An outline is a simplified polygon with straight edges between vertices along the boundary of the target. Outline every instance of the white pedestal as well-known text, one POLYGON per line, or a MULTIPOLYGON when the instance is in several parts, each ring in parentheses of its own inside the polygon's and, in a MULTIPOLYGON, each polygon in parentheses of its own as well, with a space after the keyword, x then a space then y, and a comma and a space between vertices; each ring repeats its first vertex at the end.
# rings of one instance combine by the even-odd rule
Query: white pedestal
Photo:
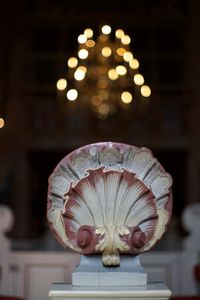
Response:
POLYGON ((96 300, 94 299, 112 300, 116 299, 117 300, 126 300, 130 299, 141 300, 167 300, 171 296, 171 292, 164 284, 160 283, 150 283, 145 286, 135 287, 119 287, 121 286, 115 287, 76 287, 69 284, 53 284, 49 292, 49 297, 53 300, 79 299, 77 300, 85 299, 91 299, 96 300))

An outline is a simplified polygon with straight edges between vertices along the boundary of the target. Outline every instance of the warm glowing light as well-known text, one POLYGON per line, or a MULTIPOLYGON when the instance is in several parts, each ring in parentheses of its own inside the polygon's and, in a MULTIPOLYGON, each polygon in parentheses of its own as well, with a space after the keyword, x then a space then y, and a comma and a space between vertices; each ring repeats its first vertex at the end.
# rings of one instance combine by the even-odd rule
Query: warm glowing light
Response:
POLYGON ((139 67, 139 61, 137 59, 133 59, 129 61, 129 65, 131 69, 138 69, 139 67))
POLYGON ((130 51, 126 51, 128 52, 125 52, 123 56, 124 60, 124 61, 128 62, 132 60, 133 59, 133 55, 130 51))
POLYGON ((75 68, 78 64, 78 59, 75 57, 70 57, 68 60, 68 67, 73 68, 75 68))
POLYGON ((62 78, 58 80, 57 83, 57 89, 61 91, 66 89, 67 85, 67 80, 63 78, 62 78))
POLYGON ((82 44, 86 43, 87 39, 87 36, 84 34, 82 34, 78 36, 78 41, 81 45, 82 44))
MULTIPOLYGON (((64 92, 57 92, 60 97, 65 95, 65 99, 75 103, 70 103, 74 109, 81 99, 80 94, 85 95, 83 100, 94 110, 100 119, 104 120, 109 116, 121 109, 129 109, 138 95, 137 92, 135 97, 134 88, 140 89, 138 103, 139 107, 150 101, 147 97, 151 96, 151 91, 150 87, 146 85, 144 78, 139 72, 140 63, 134 56, 130 48, 131 37, 124 32, 121 28, 115 30, 107 24, 100 28, 100 32, 97 38, 92 28, 86 28, 81 34, 77 36, 78 42, 78 49, 75 54, 66 61, 68 71, 67 75, 57 81, 57 89, 64 92)), ((0 128, 2 127, 0 122, 0 128)))
POLYGON ((132 94, 130 92, 126 91, 124 91, 123 93, 122 91, 121 98, 122 102, 126 104, 128 104, 132 102, 132 94))
POLYGON ((88 56, 88 51, 85 49, 80 49, 78 53, 79 58, 82 59, 86 59, 88 56))
POLYGON ((99 40, 102 42, 106 42, 108 40, 108 36, 106 35, 101 34, 99 37, 99 40))
POLYGON ((110 34, 111 32, 111 27, 108 25, 104 25, 102 28, 102 33, 105 34, 110 34))
POLYGON ((131 38, 127 35, 123 35, 125 36, 122 36, 121 40, 122 44, 127 45, 129 45, 131 41, 131 38))
POLYGON ((151 94, 151 90, 149 86, 145 85, 144 84, 141 88, 141 92, 142 96, 147 97, 149 97, 151 94))
POLYGON ((108 81, 104 79, 100 79, 98 82, 98 84, 97 84, 100 89, 105 89, 107 87, 108 83, 108 81))
POLYGON ((90 48, 95 46, 95 41, 91 39, 89 40, 87 40, 86 45, 86 46, 90 48))
POLYGON ((134 77, 134 79, 133 79, 135 84, 138 85, 143 85, 144 81, 144 77, 140 74, 136 74, 134 77))
POLYGON ((120 65, 116 67, 116 70, 119 76, 120 74, 122 76, 126 74, 127 72, 126 68, 122 65, 120 65))
POLYGON ((117 49, 117 53, 119 56, 123 56, 126 51, 124 48, 119 48, 117 49))
POLYGON ((93 35, 93 30, 89 28, 87 28, 84 30, 84 34, 87 38, 91 38, 93 35))
POLYGON ((98 108, 99 113, 104 116, 106 116, 109 112, 110 110, 108 105, 106 104, 101 104, 98 108))
POLYGON ((68 90, 68 91, 66 95, 68 99, 68 100, 73 101, 77 99, 78 95, 78 93, 76 89, 72 89, 68 90))
POLYGON ((116 38, 121 39, 124 35, 124 31, 121 29, 117 29, 115 33, 116 38))
POLYGON ((76 69, 78 70, 76 71, 81 70, 85 73, 87 72, 87 68, 84 66, 80 66, 76 69))
POLYGON ((4 127, 4 123, 5 123, 3 118, 0 118, 0 128, 3 128, 4 127))
POLYGON ((109 57, 112 53, 111 48, 109 47, 106 47, 102 48, 102 55, 105 57, 109 57))
POLYGON ((108 71, 108 75, 109 79, 114 80, 116 80, 118 78, 118 74, 116 70, 117 69, 111 69, 108 71))
POLYGON ((98 96, 93 96, 91 100, 92 104, 94 104, 96 106, 100 105, 102 101, 101 100, 98 96))
POLYGON ((100 90, 98 94, 98 95, 101 100, 105 100, 108 99, 109 95, 109 92, 105 90, 100 90))
POLYGON ((74 74, 74 78, 79 81, 83 80, 85 76, 85 74, 84 70, 80 69, 76 70, 76 72, 74 74))

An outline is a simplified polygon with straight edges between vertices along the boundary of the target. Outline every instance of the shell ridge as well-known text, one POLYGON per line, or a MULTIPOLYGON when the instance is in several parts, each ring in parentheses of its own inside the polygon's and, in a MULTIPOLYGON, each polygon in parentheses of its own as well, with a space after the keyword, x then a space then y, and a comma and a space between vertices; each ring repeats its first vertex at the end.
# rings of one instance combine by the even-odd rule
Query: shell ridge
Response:
POLYGON ((138 148, 135 153, 134 158, 132 162, 131 170, 136 174, 137 174, 137 178, 140 178, 140 176, 143 171, 146 167, 150 160, 152 156, 152 153, 148 150, 144 148, 138 148))
MULTIPOLYGON (((71 185, 77 184, 76 183, 79 179, 76 174, 77 173, 72 172, 70 168, 68 167, 69 165, 68 163, 66 168, 64 165, 60 165, 60 172, 63 176, 64 177, 71 183, 71 185)), ((69 192, 69 189, 68 190, 69 192)))
POLYGON ((151 183, 159 176, 163 174, 161 171, 161 166, 157 160, 155 158, 155 163, 146 175, 144 179, 144 184, 148 186, 149 189, 151 187, 151 183))
POLYGON ((136 205, 133 205, 130 210, 127 217, 125 223, 126 221, 125 225, 126 224, 129 226, 136 226, 142 221, 143 217, 142 213, 141 212, 142 208, 143 210, 144 205, 141 204, 139 200, 138 202, 137 200, 136 205), (131 221, 132 218, 132 223, 131 221))
POLYGON ((166 194, 161 196, 162 197, 157 198, 156 206, 158 207, 165 206, 166 202, 167 204, 168 197, 166 197, 170 194, 170 190, 169 189, 169 193, 166 194))
POLYGON ((106 224, 107 220, 106 211, 106 206, 105 189, 105 183, 103 177, 101 176, 104 172, 103 166, 102 168, 101 166, 97 172, 100 173, 100 174, 97 180, 97 174, 96 177, 96 182, 98 182, 98 184, 96 184, 97 194, 98 201, 100 205, 100 209, 102 218, 102 222, 100 224, 96 224, 96 234, 104 235, 105 233, 106 224))
POLYGON ((153 206, 149 203, 148 203, 144 206, 142 207, 144 208, 140 208, 141 210, 141 215, 145 221, 146 218, 148 218, 148 216, 156 217, 157 216, 156 211, 155 203, 153 206))
POLYGON ((128 188, 128 184, 126 187, 126 193, 124 199, 124 201, 120 203, 120 205, 118 215, 118 224, 121 228, 124 224, 125 226, 125 219, 127 214, 128 208, 128 204, 131 198, 130 194, 131 194, 129 189, 128 188))
MULTIPOLYGON (((125 221, 128 226, 130 226, 130 221, 132 218, 133 222, 132 224, 131 222, 131 226, 138 226, 136 225, 140 222, 138 221, 136 222, 137 218, 138 220, 138 214, 140 217, 141 220, 143 216, 143 212, 142 210, 146 208, 144 207, 147 206, 148 208, 148 210, 152 209, 155 214, 155 207, 153 208, 148 202, 150 201, 151 197, 147 198, 144 196, 147 195, 148 197, 148 190, 147 192, 142 194, 132 206, 130 209, 129 213, 127 214, 126 221, 125 221), (142 213, 140 212, 142 211, 142 213)), ((149 212, 149 214, 153 213, 150 211, 149 212)), ((146 210, 145 212, 144 214, 146 214, 146 210)))
POLYGON ((62 176, 69 181, 69 177, 66 175, 67 171, 64 165, 60 165, 60 166, 59 170, 55 173, 53 177, 50 176, 49 180, 53 180, 56 176, 60 176, 61 175, 62 176))
MULTIPOLYGON (((68 229, 75 234, 76 234, 77 229, 80 227, 80 223, 75 220, 76 219, 71 219, 70 221, 70 225, 67 226, 67 230, 68 229)), ((66 225, 65 227, 65 232, 66 230, 66 225)))
MULTIPOLYGON (((104 220, 104 215, 107 211, 104 212, 102 208, 102 201, 99 201, 98 195, 96 191, 96 186, 101 186, 102 184, 102 188, 105 190, 105 184, 104 180, 101 180, 101 175, 102 171, 101 169, 95 174, 94 172, 90 172, 91 176, 89 181, 89 178, 84 180, 84 182, 82 186, 82 190, 84 194, 85 201, 87 202, 94 217, 94 222, 97 227, 103 227, 105 223, 104 220)), ((100 200, 101 200, 105 198, 105 191, 103 192, 100 200)))
POLYGON ((52 175, 49 177, 48 182, 49 183, 48 194, 53 193, 57 194, 58 195, 62 198, 63 198, 65 193, 69 191, 70 187, 70 182, 68 178, 66 178, 63 171, 60 175, 60 173, 56 172, 56 174, 54 176, 52 175))
MULTIPOLYGON (((149 219, 144 222, 141 224, 140 223, 140 227, 143 231, 147 232, 150 231, 154 231, 155 222, 152 221, 154 221, 153 217, 152 219, 149 219)), ((156 218, 157 220, 157 217, 156 218)))
POLYGON ((116 220, 116 216, 117 216, 119 212, 118 208, 119 210, 119 199, 121 184, 123 176, 124 173, 119 173, 118 176, 119 176, 118 185, 116 193, 116 195, 114 209, 113 221, 113 225, 116 227, 117 225, 116 220))
MULTIPOLYGON (((63 201, 61 204, 61 201, 56 199, 56 201, 54 201, 53 207, 54 209, 58 209, 58 208, 62 210, 63 208, 63 201), (61 205, 62 205, 62 206, 61 207, 61 205)), ((53 201, 53 198, 52 199, 53 201)), ((52 202, 52 201, 51 200, 51 202, 52 202)))
MULTIPOLYGON (((103 187, 103 179, 100 175, 98 179, 96 174, 95 178, 95 181, 99 183, 97 184, 96 185, 96 197, 97 195, 99 205, 102 218, 102 226, 106 227, 105 226, 105 199, 103 198, 104 199, 102 202, 102 191, 101 187, 103 187)), ((101 226, 99 225, 101 224, 97 224, 97 227, 101 226)))
POLYGON ((137 149, 138 148, 134 148, 134 150, 130 148, 129 149, 127 152, 127 154, 125 158, 124 158, 122 162, 122 167, 123 165, 126 169, 127 170, 129 171, 131 169, 130 166, 131 166, 135 156, 137 149))
MULTIPOLYGON (((105 223, 106 225, 108 221, 107 218, 107 202, 106 191, 105 193, 106 189, 105 184, 105 180, 103 180, 103 196, 105 200, 105 223)), ((104 170, 103 171, 104 173, 104 170)))
POLYGON ((147 164, 141 177, 141 180, 144 180, 144 184, 145 182, 146 184, 145 179, 148 175, 154 168, 154 167, 157 163, 156 159, 152 157, 148 164, 147 164))
MULTIPOLYGON (((63 197, 57 193, 55 192, 51 192, 51 195, 52 197, 57 199, 58 202, 58 198, 61 203, 61 200, 63 204, 63 197)), ((49 196, 49 198, 50 198, 50 197, 49 196)))
POLYGON ((83 184, 82 188, 82 192, 83 192, 82 198, 87 206, 92 216, 94 224, 95 225, 99 224, 98 219, 98 211, 97 207, 99 206, 98 203, 99 202, 94 200, 96 200, 95 198, 96 194, 93 187, 92 187, 90 183, 88 184, 83 184), (94 204, 97 203, 97 205, 94 204))
MULTIPOLYGON (((117 223, 120 227, 123 226, 124 221, 123 214, 122 215, 123 210, 122 207, 124 207, 125 203, 126 203, 128 194, 130 193, 129 186, 127 180, 125 180, 125 178, 128 179, 128 178, 127 174, 123 173, 122 179, 119 186, 123 188, 121 189, 123 193, 122 196, 122 198, 118 200, 119 204, 118 208, 118 212, 116 216, 116 225, 117 223), (123 186, 124 184, 124 188, 123 186)), ((130 173, 129 176, 130 178, 130 173)))
POLYGON ((151 184, 150 187, 152 191, 156 198, 157 199, 158 199, 168 194, 169 194, 170 189, 172 184, 172 180, 170 175, 167 173, 163 174, 159 174, 154 180, 151 184))
POLYGON ((138 224, 140 227, 141 224, 147 222, 145 221, 156 220, 158 216, 156 215, 154 210, 152 209, 150 210, 149 208, 149 214, 145 216, 145 214, 143 214, 143 218, 142 219, 138 224))
POLYGON ((70 172, 70 176, 72 173, 72 175, 76 180, 80 180, 81 179, 77 172, 76 172, 72 166, 68 163, 67 166, 66 170, 69 170, 70 172))
POLYGON ((119 184, 121 176, 117 173, 113 171, 108 172, 106 178, 105 184, 106 182, 106 190, 108 206, 107 211, 108 214, 107 217, 108 222, 107 225, 112 226, 114 225, 114 218, 116 203, 116 199, 119 188, 119 184))
POLYGON ((81 225, 85 225, 85 219, 87 219, 88 223, 94 225, 94 220, 90 210, 89 210, 87 205, 83 199, 77 194, 79 193, 75 193, 76 197, 76 199, 72 196, 68 196, 71 198, 67 201, 69 202, 71 199, 75 199, 75 201, 77 205, 74 205, 69 208, 69 210, 73 215, 75 220, 81 225), (79 220, 79 221, 77 220, 76 215, 78 216, 79 220))
POLYGON ((146 251, 151 248, 152 245, 155 244, 156 241, 159 240, 162 235, 165 231, 165 228, 168 222, 168 215, 166 211, 164 209, 160 208, 159 210, 158 208, 158 221, 154 230, 154 233, 152 239, 140 250, 145 251, 146 251))
POLYGON ((102 193, 101 187, 102 185, 103 187, 103 180, 100 176, 99 180, 99 184, 97 184, 96 189, 98 200, 98 201, 100 204, 100 209, 102 217, 102 223, 105 228, 106 220, 105 213, 106 209, 105 198, 104 196, 103 199, 102 198, 102 194, 104 195, 104 193, 102 193))
POLYGON ((128 184, 126 183, 127 184, 123 184, 124 180, 124 173, 121 173, 121 176, 118 189, 118 193, 116 198, 115 207, 115 217, 114 222, 115 226, 119 225, 117 224, 119 219, 119 216, 121 212, 121 208, 122 204, 125 200, 126 196, 128 192, 128 188, 127 190, 128 184))
POLYGON ((126 217, 127 214, 130 208, 131 204, 130 204, 132 197, 130 192, 128 191, 126 195, 125 201, 124 202, 124 206, 123 204, 120 206, 119 213, 120 214, 118 223, 120 226, 121 227, 126 225, 125 221, 126 217))
POLYGON ((64 204, 63 197, 62 199, 59 195, 52 193, 49 191, 49 193, 47 203, 51 203, 51 206, 58 207, 62 209, 64 204))
POLYGON ((133 184, 131 187, 128 187, 128 191, 124 203, 121 215, 120 214, 121 223, 123 222, 125 225, 125 221, 127 217, 127 216, 129 213, 132 206, 134 206, 135 203, 139 201, 142 195, 147 192, 146 190, 144 191, 142 190, 142 186, 139 181, 140 180, 136 180, 136 177, 133 184))
POLYGON ((64 242, 65 246, 72 248, 74 248, 73 246, 67 238, 65 233, 64 224, 62 216, 61 211, 60 209, 54 209, 54 208, 50 210, 47 215, 48 219, 49 223, 50 221, 51 227, 54 231, 55 230, 59 238, 64 242))
MULTIPOLYGON (((78 196, 80 206, 81 208, 81 203, 83 202, 87 207, 88 211, 89 211, 91 216, 93 220, 93 224, 95 224, 94 216, 93 215, 89 205, 88 206, 87 200, 86 202, 83 196, 79 190, 75 190, 75 188, 73 188, 73 194, 76 194, 74 195, 78 196)), ((70 196, 68 196, 68 200, 66 201, 65 203, 65 207, 67 203, 67 201, 69 201, 70 197, 69 199, 70 196)), ((74 196, 72 196, 72 197, 76 199, 74 196)))
POLYGON ((146 215, 146 210, 149 211, 149 215, 151 212, 151 208, 154 212, 155 210, 155 203, 154 206, 148 202, 152 198, 148 198, 150 199, 143 197, 142 197, 132 206, 132 210, 135 212, 134 217, 137 217, 138 213, 139 214, 141 215, 139 216, 146 215))
MULTIPOLYGON (((106 227, 108 227, 108 222, 109 218, 108 213, 108 204, 109 206, 108 202, 108 198, 107 187, 107 180, 104 180, 104 193, 103 195, 105 200, 106 210, 105 208, 106 222, 106 227)), ((107 174, 109 173, 105 174, 105 179, 107 179, 107 174)))
POLYGON ((101 219, 102 219, 100 224, 99 225, 99 226, 103 226, 105 229, 106 223, 106 206, 105 189, 105 183, 101 175, 102 175, 103 171, 103 170, 102 166, 99 170, 100 175, 99 175, 98 179, 96 175, 96 181, 99 183, 95 186, 98 187, 99 187, 97 193, 98 203, 100 207, 101 215, 101 219), (103 189, 103 193, 102 191, 101 189, 103 189))

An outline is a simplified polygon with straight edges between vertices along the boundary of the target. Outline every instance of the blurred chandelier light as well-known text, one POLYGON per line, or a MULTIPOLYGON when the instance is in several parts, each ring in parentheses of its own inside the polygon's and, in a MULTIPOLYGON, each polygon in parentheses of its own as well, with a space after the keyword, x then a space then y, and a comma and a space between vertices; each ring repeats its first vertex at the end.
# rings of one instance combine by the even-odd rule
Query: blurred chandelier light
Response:
POLYGON ((145 84, 144 76, 139 71, 139 61, 133 54, 130 49, 131 38, 121 29, 117 29, 114 33, 109 25, 105 25, 101 28, 101 32, 95 41, 93 34, 92 28, 86 28, 83 33, 77 37, 78 45, 77 55, 69 58, 67 62, 67 73, 65 78, 60 78, 57 82, 57 89, 60 97, 64 95, 67 103, 75 105, 85 103, 90 106, 95 113, 101 118, 104 119, 122 109, 129 109, 138 98, 142 103, 145 99, 149 99, 151 94, 151 90, 149 86, 145 84))
POLYGON ((4 119, 2 118, 0 118, 0 129, 4 127, 4 119))

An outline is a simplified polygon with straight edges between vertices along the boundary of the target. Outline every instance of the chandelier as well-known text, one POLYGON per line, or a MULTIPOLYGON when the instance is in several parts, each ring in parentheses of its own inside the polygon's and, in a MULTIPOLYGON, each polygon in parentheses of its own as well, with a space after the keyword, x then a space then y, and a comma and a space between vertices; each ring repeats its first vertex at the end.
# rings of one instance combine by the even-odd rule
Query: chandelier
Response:
POLYGON ((139 62, 130 49, 131 39, 129 35, 125 34, 124 30, 120 29, 113 31, 109 25, 104 25, 96 39, 94 37, 94 31, 90 28, 86 28, 83 33, 78 36, 78 47, 77 54, 69 58, 67 62, 67 69, 66 76, 57 80, 57 89, 59 98, 63 99, 65 105, 88 105, 95 113, 99 118, 104 119, 118 112, 129 109, 137 101, 144 102, 144 99, 149 99, 151 94, 151 90, 149 86, 145 84, 144 76, 139 71, 139 62))

